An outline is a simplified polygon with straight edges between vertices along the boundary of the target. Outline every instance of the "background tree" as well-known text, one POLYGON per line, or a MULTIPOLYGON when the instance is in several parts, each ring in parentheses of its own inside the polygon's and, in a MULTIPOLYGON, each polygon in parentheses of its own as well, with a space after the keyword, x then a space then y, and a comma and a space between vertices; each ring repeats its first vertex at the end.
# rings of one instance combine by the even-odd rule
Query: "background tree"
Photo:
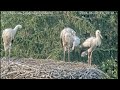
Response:
MULTIPOLYGON (((116 11, 49 11, 1 11, 1 32, 6 28, 13 27, 18 24, 21 24, 23 28, 21 30, 17 32, 15 40, 13 46, 14 47, 11 52, 11 56, 13 57, 36 58, 44 59, 49 58, 56 60, 62 60, 63 56, 63 51, 62 47, 60 43, 60 34, 61 30, 65 27, 70 27, 76 31, 78 36, 80 37, 82 43, 87 37, 91 36, 96 34, 94 32, 98 29, 100 30, 103 37, 102 43, 101 47, 96 49, 93 53, 93 59, 92 63, 97 65, 101 67, 101 64, 106 61, 109 60, 115 61, 115 58, 117 61, 118 49, 118 12, 116 11)), ((74 61, 86 62, 88 57, 82 58, 79 55, 79 50, 80 49, 76 48, 74 56, 72 51, 70 56, 75 58, 71 60, 74 61)), ((3 57, 4 56, 3 45, 2 39, 0 44, 1 50, 1 57, 3 57)))

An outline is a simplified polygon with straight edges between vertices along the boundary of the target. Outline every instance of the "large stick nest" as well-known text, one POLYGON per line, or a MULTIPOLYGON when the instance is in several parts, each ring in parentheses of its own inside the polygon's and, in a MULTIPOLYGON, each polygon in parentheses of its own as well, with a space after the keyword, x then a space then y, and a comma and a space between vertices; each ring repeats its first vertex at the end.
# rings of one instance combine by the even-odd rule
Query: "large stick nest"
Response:
POLYGON ((98 67, 92 66, 90 67, 86 64, 79 62, 69 62, 59 61, 48 59, 49 60, 43 59, 39 59, 41 60, 35 59, 22 58, 20 59, 12 59, 12 57, 10 62, 7 61, 9 60, 2 59, 0 60, 1 62, 0 75, 1 73, 1 79, 104 79, 109 78, 105 73, 98 69, 96 68, 98 67))

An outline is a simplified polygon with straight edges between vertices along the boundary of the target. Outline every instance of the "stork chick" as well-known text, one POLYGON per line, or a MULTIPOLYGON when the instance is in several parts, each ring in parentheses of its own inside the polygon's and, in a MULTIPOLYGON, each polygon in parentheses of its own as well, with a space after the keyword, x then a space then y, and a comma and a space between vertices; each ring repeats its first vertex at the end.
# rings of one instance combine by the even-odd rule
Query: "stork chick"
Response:
POLYGON ((9 58, 10 60, 11 47, 13 41, 16 33, 19 27, 21 30, 22 26, 21 25, 17 25, 14 29, 10 28, 8 28, 4 30, 3 30, 2 34, 2 38, 3 40, 5 53, 5 58, 7 55, 7 50, 9 50, 9 58))
POLYGON ((87 48, 89 49, 81 53, 81 57, 85 57, 83 56, 88 55, 88 64, 91 66, 92 53, 96 48, 96 47, 101 45, 101 39, 103 38, 101 34, 100 30, 96 30, 96 34, 95 32, 96 36, 97 37, 91 37, 85 40, 80 47, 82 48, 80 49, 87 48))
POLYGON ((69 28, 64 28, 61 32, 60 37, 62 46, 64 49, 64 55, 63 60, 65 60, 65 52, 68 51, 68 61, 70 61, 70 49, 72 48, 73 51, 74 49, 74 48, 76 45, 77 47, 80 42, 80 40, 76 35, 76 33, 73 29, 69 28))

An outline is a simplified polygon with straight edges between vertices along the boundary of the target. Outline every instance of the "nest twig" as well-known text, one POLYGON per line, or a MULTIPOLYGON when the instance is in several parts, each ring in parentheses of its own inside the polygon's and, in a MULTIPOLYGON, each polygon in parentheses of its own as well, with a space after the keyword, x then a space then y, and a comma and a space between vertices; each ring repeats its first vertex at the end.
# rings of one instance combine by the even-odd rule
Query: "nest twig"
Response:
POLYGON ((0 67, 1 75, 1 79, 104 79, 109 78, 109 76, 105 74, 105 73, 98 69, 94 66, 90 67, 86 64, 79 62, 68 62, 58 61, 47 59, 49 60, 43 60, 27 59, 23 58, 25 59, 11 59, 11 63, 10 61, 8 65, 8 60, 1 60, 1 69, 0 67))

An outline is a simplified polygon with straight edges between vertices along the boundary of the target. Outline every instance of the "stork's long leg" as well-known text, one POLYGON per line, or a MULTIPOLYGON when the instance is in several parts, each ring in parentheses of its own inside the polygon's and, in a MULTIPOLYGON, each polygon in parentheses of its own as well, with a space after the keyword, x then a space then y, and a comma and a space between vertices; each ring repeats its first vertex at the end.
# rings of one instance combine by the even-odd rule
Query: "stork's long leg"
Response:
POLYGON ((65 57, 66 47, 64 45, 64 54, 63 61, 65 61, 65 57))
POLYGON ((68 61, 70 61, 70 49, 69 51, 70 48, 68 46, 68 61))
POLYGON ((5 50, 5 59, 7 59, 7 50, 5 50))
POLYGON ((4 47, 5 55, 5 59, 7 59, 7 52, 8 46, 7 48, 5 43, 4 42, 4 47))
POLYGON ((88 52, 88 63, 90 66, 90 52, 88 52))
POLYGON ((64 54, 63 61, 65 61, 65 51, 64 49, 64 54))
POLYGON ((90 58, 90 64, 89 64, 91 67, 92 57, 92 53, 91 51, 90 58))
POLYGON ((10 56, 11 50, 9 47, 9 55, 8 59, 10 60, 10 56))
POLYGON ((9 49, 9 58, 8 56, 9 61, 10 61, 11 49, 11 44, 10 42, 9 49))
POLYGON ((88 51, 88 63, 90 67, 91 65, 91 60, 93 49, 94 48, 89 48, 88 51))

